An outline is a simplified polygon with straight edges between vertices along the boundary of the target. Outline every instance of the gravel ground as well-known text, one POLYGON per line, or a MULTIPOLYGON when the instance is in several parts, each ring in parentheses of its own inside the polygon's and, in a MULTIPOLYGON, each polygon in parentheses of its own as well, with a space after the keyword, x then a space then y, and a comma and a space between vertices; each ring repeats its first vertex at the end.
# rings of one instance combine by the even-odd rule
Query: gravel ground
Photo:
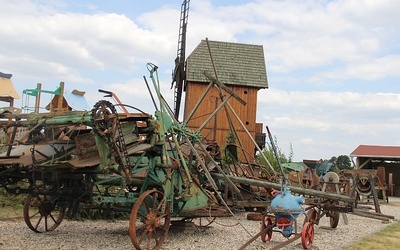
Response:
MULTIPOLYGON (((65 220, 55 231, 41 234, 35 233, 26 226, 22 218, 0 222, 0 250, 17 249, 133 249, 128 232, 129 221, 119 221, 115 222, 103 221, 86 221, 82 222, 65 220)), ((171 229, 161 249, 178 249, 182 250, 197 249, 237 249, 244 245, 251 237, 246 231, 254 235, 259 232, 260 222, 247 220, 245 212, 234 213, 244 227, 239 225, 233 226, 238 223, 233 217, 227 218, 219 218, 206 229, 195 229, 179 232, 171 229)), ((341 216, 339 226, 335 229, 330 229, 328 218, 322 218, 319 225, 315 227, 315 239, 312 249, 341 249, 349 244, 379 231, 389 225, 377 220, 348 214, 348 225, 344 224, 341 216)), ((245 249, 267 249, 286 240, 280 233, 273 233, 271 242, 263 243, 259 238, 245 249)), ((380 205, 383 214, 395 216, 396 220, 400 217, 400 206, 380 205)), ((283 249, 302 249, 300 238, 283 249)), ((303 223, 304 216, 300 216, 297 221, 303 223)))

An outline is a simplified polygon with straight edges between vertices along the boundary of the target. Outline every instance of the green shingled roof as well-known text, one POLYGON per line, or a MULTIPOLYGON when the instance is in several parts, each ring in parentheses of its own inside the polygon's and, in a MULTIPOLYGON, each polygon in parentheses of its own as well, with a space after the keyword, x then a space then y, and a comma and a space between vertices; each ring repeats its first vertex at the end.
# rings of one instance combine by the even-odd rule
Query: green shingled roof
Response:
MULTIPOLYGON (((210 46, 214 62, 216 66, 219 80, 226 84, 248 86, 260 88, 268 88, 265 62, 263 49, 262 45, 256 45, 233 43, 213 41, 209 41, 210 46)), ((200 43, 187 58, 187 81, 198 82, 210 82, 204 75, 203 72, 207 71, 214 76, 214 72, 206 40, 202 40, 200 43)))

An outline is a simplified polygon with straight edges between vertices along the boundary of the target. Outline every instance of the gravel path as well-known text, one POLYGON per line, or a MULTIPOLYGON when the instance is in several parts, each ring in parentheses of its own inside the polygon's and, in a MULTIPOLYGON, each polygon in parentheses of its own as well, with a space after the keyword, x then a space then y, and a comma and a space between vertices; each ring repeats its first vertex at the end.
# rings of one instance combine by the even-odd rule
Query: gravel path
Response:
MULTIPOLYGON (((26 225, 22 218, 6 221, 0 221, 0 250, 20 249, 133 249, 128 232, 129 221, 119 221, 115 222, 103 221, 87 221, 81 222, 64 220, 60 226, 53 232, 39 234, 32 232, 26 225)), ((161 249, 177 249, 181 250, 198 249, 238 249, 252 237, 246 231, 253 235, 259 232, 259 222, 247 220, 245 212, 239 212, 235 214, 244 227, 239 225, 231 226, 238 222, 233 218, 219 218, 208 229, 195 229, 182 232, 171 230, 161 249)), ((329 218, 322 218, 319 225, 315 227, 315 239, 312 249, 339 249, 349 244, 381 230, 388 225, 378 220, 352 215, 348 215, 348 225, 344 224, 341 216, 339 226, 335 229, 329 228, 329 218)), ((278 233, 273 233, 271 243, 262 243, 259 238, 246 249, 267 249, 287 239, 278 233)), ((400 206, 381 205, 382 213, 395 216, 396 220, 400 217, 400 206)), ((283 249, 302 249, 300 238, 283 249)), ((305 216, 300 216, 297 221, 302 222, 305 216)))

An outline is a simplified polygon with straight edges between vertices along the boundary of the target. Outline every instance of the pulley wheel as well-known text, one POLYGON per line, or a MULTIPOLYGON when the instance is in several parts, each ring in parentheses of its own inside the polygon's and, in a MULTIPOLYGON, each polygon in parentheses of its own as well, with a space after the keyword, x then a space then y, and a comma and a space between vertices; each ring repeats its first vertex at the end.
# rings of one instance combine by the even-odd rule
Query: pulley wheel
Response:
POLYGON ((337 173, 333 172, 329 172, 325 174, 323 178, 324 180, 324 182, 333 183, 339 183, 339 175, 337 173))
POLYGON ((116 129, 118 116, 117 117, 117 112, 113 104, 107 101, 103 100, 101 100, 95 104, 91 112, 91 120, 93 124, 94 128, 94 131, 101 136, 105 136, 112 135, 114 134, 116 129))

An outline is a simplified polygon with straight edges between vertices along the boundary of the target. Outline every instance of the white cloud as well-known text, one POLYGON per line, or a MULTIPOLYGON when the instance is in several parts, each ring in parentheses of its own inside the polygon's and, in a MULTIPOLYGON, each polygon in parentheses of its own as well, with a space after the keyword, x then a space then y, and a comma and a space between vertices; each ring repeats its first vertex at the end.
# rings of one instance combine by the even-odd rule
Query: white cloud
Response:
POLYGON ((270 126, 274 130, 280 144, 287 154, 289 150, 289 142, 293 145, 295 159, 300 160, 296 155, 303 156, 308 155, 324 159, 341 154, 349 154, 360 144, 398 145, 400 138, 398 132, 400 128, 400 94, 378 93, 368 93, 364 94, 352 92, 337 93, 333 92, 288 92, 272 88, 265 91, 259 92, 258 121, 270 126))
MULTIPOLYGON (((264 45, 270 89, 259 91, 258 120, 270 126, 282 146, 288 147, 289 141, 293 143, 295 158, 317 158, 349 153, 360 144, 399 144, 400 102, 397 84, 400 74, 399 33, 398 35, 400 1, 392 0, 374 1, 370 0, 324 1, 315 0, 299 1, 292 0, 276 1, 256 0, 241 5, 229 6, 218 1, 191 1, 187 38, 187 56, 202 39, 257 44, 264 45), (388 77, 396 84, 378 93, 369 89, 371 82, 386 85, 388 77)), ((160 66, 159 72, 163 94, 167 100, 172 100, 173 93, 170 89, 171 75, 177 48, 180 11, 180 3, 151 7, 149 12, 132 17, 128 9, 123 13, 116 13, 95 5, 87 6, 80 11, 72 11, 69 1, 40 1, 17 0, 2 2, 2 17, 0 21, 0 34, 2 41, 0 48, 0 71, 14 74, 13 79, 17 89, 32 88, 38 82, 44 83, 44 89, 52 89, 61 81, 65 81, 70 89, 76 88, 87 91, 86 98, 94 103, 101 95, 92 89, 102 88, 114 91, 123 102, 150 112, 154 109, 141 76, 149 74, 144 65, 150 61, 160 66)))
POLYGON ((340 72, 339 77, 346 78, 356 78, 368 80, 373 80, 383 78, 389 76, 400 76, 400 55, 391 55, 380 58, 375 58, 367 62, 355 65, 351 64, 341 73, 340 72))
POLYGON ((0 49, 2 56, 0 61, 2 65, 12 65, 7 68, 20 67, 22 71, 29 70, 32 66, 36 68, 38 75, 51 75, 55 78, 81 80, 86 83, 85 76, 75 75, 85 70, 89 71, 106 70, 130 71, 140 66, 144 68, 145 63, 151 59, 151 55, 157 54, 165 58, 173 53, 165 51, 173 51, 172 47, 177 41, 172 41, 167 35, 167 29, 159 28, 148 30, 141 28, 126 16, 113 13, 98 13, 89 15, 80 13, 54 13, 53 9, 47 10, 46 6, 34 5, 28 1, 20 1, 21 5, 8 5, 7 8, 10 14, 2 16, 7 20, 7 25, 0 25, 0 33, 2 37, 2 45, 0 49), (160 34, 160 30, 165 30, 164 34, 160 34), (36 12, 40 11, 41 15, 36 12))
POLYGON ((391 68, 397 68, 397 62, 384 58, 374 63, 375 57, 390 48, 386 48, 383 42, 392 41, 388 46, 397 46, 399 37, 393 31, 397 29, 395 24, 397 20, 391 23, 389 17, 395 15, 395 6, 400 4, 395 1, 374 2, 366 1, 348 1, 342 2, 334 1, 326 3, 319 1, 259 1, 255 3, 250 3, 242 6, 219 8, 218 15, 211 16, 212 11, 208 9, 207 14, 204 13, 207 9, 200 13, 204 20, 202 24, 206 27, 214 27, 207 32, 213 34, 214 29, 221 34, 216 38, 222 37, 226 40, 236 41, 241 34, 250 34, 249 38, 243 37, 242 39, 263 44, 265 48, 268 66, 270 71, 279 72, 289 72, 293 70, 316 68, 322 67, 340 62, 344 63, 344 68, 334 71, 322 69, 322 73, 314 77, 314 81, 322 81, 316 78, 339 73, 344 73, 344 77, 375 79, 384 77, 386 73, 399 74, 391 68), (237 36, 226 35, 226 31, 237 36), (378 69, 373 66, 381 65, 378 69))

